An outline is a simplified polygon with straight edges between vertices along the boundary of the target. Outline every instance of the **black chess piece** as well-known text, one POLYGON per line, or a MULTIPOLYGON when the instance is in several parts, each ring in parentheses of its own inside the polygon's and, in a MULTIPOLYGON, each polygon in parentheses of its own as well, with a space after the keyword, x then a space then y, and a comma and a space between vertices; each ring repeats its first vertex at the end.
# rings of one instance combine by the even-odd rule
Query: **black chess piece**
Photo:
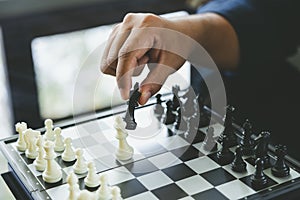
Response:
POLYGON ((162 117, 164 113, 164 107, 160 104, 162 103, 161 96, 163 95, 159 94, 158 94, 154 97, 156 97, 156 105, 154 107, 154 114, 159 121, 161 121, 162 117))
POLYGON ((242 138, 240 143, 243 148, 243 154, 246 156, 250 156, 254 154, 253 150, 254 148, 254 142, 251 138, 252 133, 253 135, 252 129, 252 125, 247 118, 243 125, 244 132, 243 133, 242 138))
POLYGON ((276 145, 275 148, 275 154, 277 158, 277 159, 274 165, 271 170, 272 174, 276 177, 286 177, 290 175, 290 169, 286 164, 284 160, 284 158, 287 154, 287 147, 284 145, 276 145))
POLYGON ((173 111, 177 111, 177 110, 180 106, 179 94, 178 94, 180 90, 179 85, 176 85, 172 87, 172 91, 173 95, 172 101, 173 111))
POLYGON ((189 119, 187 120, 188 128, 188 132, 193 132, 197 131, 198 127, 199 119, 199 115, 196 115, 196 114, 192 116, 186 119, 189 119))
POLYGON ((199 113, 200 118, 199 122, 199 126, 198 126, 199 128, 208 126, 210 124, 211 116, 212 113, 205 109, 205 102, 204 97, 197 95, 196 100, 197 98, 197 104, 194 104, 197 106, 197 110, 199 113))
POLYGON ((224 134, 228 138, 228 142, 230 147, 236 145, 237 143, 237 137, 235 133, 235 130, 233 126, 234 116, 233 118, 235 108, 232 106, 228 105, 226 108, 226 115, 224 121, 224 129, 220 136, 219 140, 221 141, 224 134))
POLYGON ((187 121, 186 120, 188 119, 181 117, 181 109, 179 106, 176 111, 177 115, 176 116, 176 120, 174 124, 175 129, 177 130, 184 131, 184 132, 187 131, 188 127, 187 121))
POLYGON ((176 115, 173 110, 172 103, 172 102, 170 99, 168 102, 167 100, 166 106, 167 104, 167 109, 164 121, 164 124, 168 125, 173 124, 176 120, 176 115))
POLYGON ((229 138, 225 135, 223 135, 222 140, 221 142, 222 146, 221 150, 218 152, 217 153, 217 157, 219 164, 224 165, 226 165, 232 162, 234 158, 234 156, 233 152, 230 151, 229 146, 230 148, 229 144, 230 144, 229 138))
POLYGON ((126 126, 125 128, 129 130, 134 130, 136 128, 137 124, 134 117, 134 113, 135 109, 138 105, 138 101, 141 95, 142 94, 138 91, 139 87, 139 84, 137 83, 135 83, 134 88, 131 92, 130 90, 130 97, 128 103, 127 101, 128 107, 125 116, 124 121, 126 122, 126 126))
POLYGON ((217 145, 216 141, 214 137, 214 128, 212 127, 208 127, 206 131, 206 136, 204 141, 203 142, 203 148, 204 150, 212 152, 212 151, 216 151, 217 149, 217 145))
POLYGON ((243 157, 243 148, 240 146, 236 148, 235 155, 234 159, 231 165, 231 169, 236 172, 243 173, 241 172, 245 172, 247 171, 246 168, 247 165, 245 161, 244 162, 242 155, 243 157))
POLYGON ((268 146, 270 142, 270 133, 266 131, 262 131, 257 138, 255 138, 256 145, 255 148, 255 158, 261 158, 264 162, 264 168, 266 168, 270 167, 270 164, 268 152, 268 146))
POLYGON ((195 94, 192 88, 189 88, 187 92, 182 96, 183 100, 184 98, 185 100, 182 106, 182 116, 186 118, 191 118, 192 116, 196 114, 198 115, 198 109, 197 111, 198 103, 197 96, 195 94))
POLYGON ((266 185, 268 181, 263 171, 264 169, 264 160, 261 158, 257 158, 255 162, 255 167, 256 169, 254 173, 251 177, 250 179, 252 187, 257 190, 261 189, 266 185))

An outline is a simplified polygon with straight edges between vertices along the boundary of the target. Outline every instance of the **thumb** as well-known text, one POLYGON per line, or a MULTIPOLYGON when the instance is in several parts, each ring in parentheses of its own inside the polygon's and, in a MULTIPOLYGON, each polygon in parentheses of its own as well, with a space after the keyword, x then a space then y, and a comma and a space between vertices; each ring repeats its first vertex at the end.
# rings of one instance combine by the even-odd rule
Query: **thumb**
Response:
POLYGON ((141 84, 140 88, 141 96, 139 100, 140 105, 144 105, 149 99, 152 96, 160 90, 162 86, 165 82, 169 75, 175 72, 176 70, 165 65, 161 64, 151 63, 153 64, 148 64, 152 69, 144 80, 141 84))

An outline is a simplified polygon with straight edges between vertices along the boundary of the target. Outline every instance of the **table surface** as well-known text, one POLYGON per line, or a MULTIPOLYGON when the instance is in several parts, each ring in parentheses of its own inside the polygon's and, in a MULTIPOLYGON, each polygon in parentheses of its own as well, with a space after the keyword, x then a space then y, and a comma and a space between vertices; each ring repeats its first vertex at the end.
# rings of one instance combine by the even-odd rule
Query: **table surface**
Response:
MULTIPOLYGON (((0 178, 0 199, 3 200, 13 200, 15 199, 2 177, 1 175, 0 178)), ((0 173, 2 174, 8 171, 8 164, 2 153, 0 151, 0 173)))

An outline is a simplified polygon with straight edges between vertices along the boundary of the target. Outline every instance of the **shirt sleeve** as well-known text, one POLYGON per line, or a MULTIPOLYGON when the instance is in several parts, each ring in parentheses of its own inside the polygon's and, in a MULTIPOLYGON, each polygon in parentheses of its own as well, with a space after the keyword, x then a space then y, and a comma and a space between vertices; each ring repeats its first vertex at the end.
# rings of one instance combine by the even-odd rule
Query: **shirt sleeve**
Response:
POLYGON ((211 12, 219 14, 229 21, 237 33, 240 47, 240 65, 246 64, 265 63, 275 62, 279 59, 284 59, 295 52, 296 48, 299 43, 300 33, 299 29, 300 11, 300 0, 213 0, 198 9, 198 13, 204 13, 211 12))

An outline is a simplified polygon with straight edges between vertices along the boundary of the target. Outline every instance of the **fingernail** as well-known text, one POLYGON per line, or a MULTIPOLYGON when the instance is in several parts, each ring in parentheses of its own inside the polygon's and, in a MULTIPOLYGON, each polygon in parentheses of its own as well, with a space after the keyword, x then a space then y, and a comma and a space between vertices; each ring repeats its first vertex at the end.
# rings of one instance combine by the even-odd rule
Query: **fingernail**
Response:
POLYGON ((142 94, 140 98, 140 104, 143 105, 146 103, 151 96, 151 93, 148 91, 144 92, 142 92, 142 94))

